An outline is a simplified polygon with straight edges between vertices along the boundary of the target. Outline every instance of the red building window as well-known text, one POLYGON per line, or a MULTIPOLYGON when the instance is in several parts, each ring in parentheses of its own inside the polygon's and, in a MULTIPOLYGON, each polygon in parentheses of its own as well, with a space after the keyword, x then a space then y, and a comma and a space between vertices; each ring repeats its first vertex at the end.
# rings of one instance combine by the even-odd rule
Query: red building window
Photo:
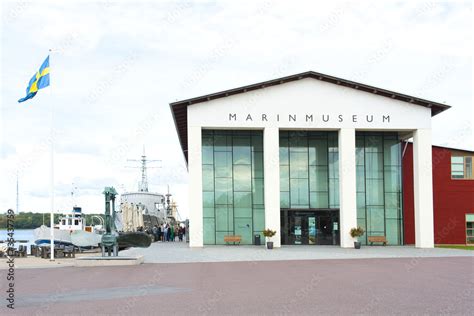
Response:
POLYGON ((466 214, 466 244, 474 244, 474 214, 466 214))
POLYGON ((454 179, 472 179, 474 178, 472 165, 473 157, 471 156, 452 156, 451 159, 451 178, 454 179))

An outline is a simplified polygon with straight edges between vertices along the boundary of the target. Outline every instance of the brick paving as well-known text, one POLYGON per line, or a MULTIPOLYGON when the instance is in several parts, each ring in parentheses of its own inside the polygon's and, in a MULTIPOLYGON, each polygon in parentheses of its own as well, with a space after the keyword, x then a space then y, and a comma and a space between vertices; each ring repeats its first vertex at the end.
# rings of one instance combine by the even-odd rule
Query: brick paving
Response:
MULTIPOLYGON (((175 263, 145 264, 138 266, 81 268, 69 267, 50 269, 20 269, 16 271, 15 287, 16 305, 15 314, 22 315, 129 315, 135 313, 141 315, 251 315, 298 314, 302 315, 355 314, 371 315, 392 314, 449 314, 472 315, 474 291, 474 257, 414 257, 410 258, 391 258, 327 260, 262 261, 175 263)), ((7 314, 6 303, 3 298, 0 314, 7 314)), ((0 279, 6 280, 6 270, 0 270, 0 279)), ((0 292, 5 293, 5 281, 0 292)))

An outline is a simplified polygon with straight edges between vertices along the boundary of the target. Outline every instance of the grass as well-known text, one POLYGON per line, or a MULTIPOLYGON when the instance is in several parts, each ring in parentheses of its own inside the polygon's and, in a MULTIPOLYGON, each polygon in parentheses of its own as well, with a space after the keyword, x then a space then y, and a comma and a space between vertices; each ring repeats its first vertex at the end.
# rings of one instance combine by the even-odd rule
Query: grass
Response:
POLYGON ((453 249, 470 250, 474 250, 474 245, 436 245, 436 248, 449 248, 453 249))

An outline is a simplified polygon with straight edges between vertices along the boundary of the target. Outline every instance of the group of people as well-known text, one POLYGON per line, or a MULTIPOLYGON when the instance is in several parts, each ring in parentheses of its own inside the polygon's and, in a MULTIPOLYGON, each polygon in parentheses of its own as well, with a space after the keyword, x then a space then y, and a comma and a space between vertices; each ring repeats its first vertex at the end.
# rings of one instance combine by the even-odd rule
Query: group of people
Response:
POLYGON ((155 237, 155 241, 160 241, 164 242, 166 241, 170 241, 174 242, 177 236, 179 241, 183 241, 183 237, 185 236, 186 232, 186 228, 182 226, 178 225, 172 225, 164 223, 165 224, 159 225, 161 226, 156 225, 152 228, 152 232, 155 237))

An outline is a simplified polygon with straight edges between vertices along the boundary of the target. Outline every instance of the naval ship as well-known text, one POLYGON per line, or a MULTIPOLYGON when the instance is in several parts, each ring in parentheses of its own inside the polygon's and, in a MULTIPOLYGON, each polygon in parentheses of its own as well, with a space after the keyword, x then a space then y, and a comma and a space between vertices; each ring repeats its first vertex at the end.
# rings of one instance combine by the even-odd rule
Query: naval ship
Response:
POLYGON ((150 192, 148 187, 147 172, 147 163, 158 160, 147 160, 145 153, 144 149, 140 160, 128 160, 131 161, 136 161, 140 162, 141 176, 141 181, 139 181, 137 191, 126 192, 121 194, 119 215, 121 218, 121 227, 117 227, 119 231, 127 232, 140 231, 150 231, 154 225, 158 226, 164 223, 174 224, 176 220, 175 217, 176 212, 174 203, 170 203, 171 193, 163 194, 156 192, 150 192))

